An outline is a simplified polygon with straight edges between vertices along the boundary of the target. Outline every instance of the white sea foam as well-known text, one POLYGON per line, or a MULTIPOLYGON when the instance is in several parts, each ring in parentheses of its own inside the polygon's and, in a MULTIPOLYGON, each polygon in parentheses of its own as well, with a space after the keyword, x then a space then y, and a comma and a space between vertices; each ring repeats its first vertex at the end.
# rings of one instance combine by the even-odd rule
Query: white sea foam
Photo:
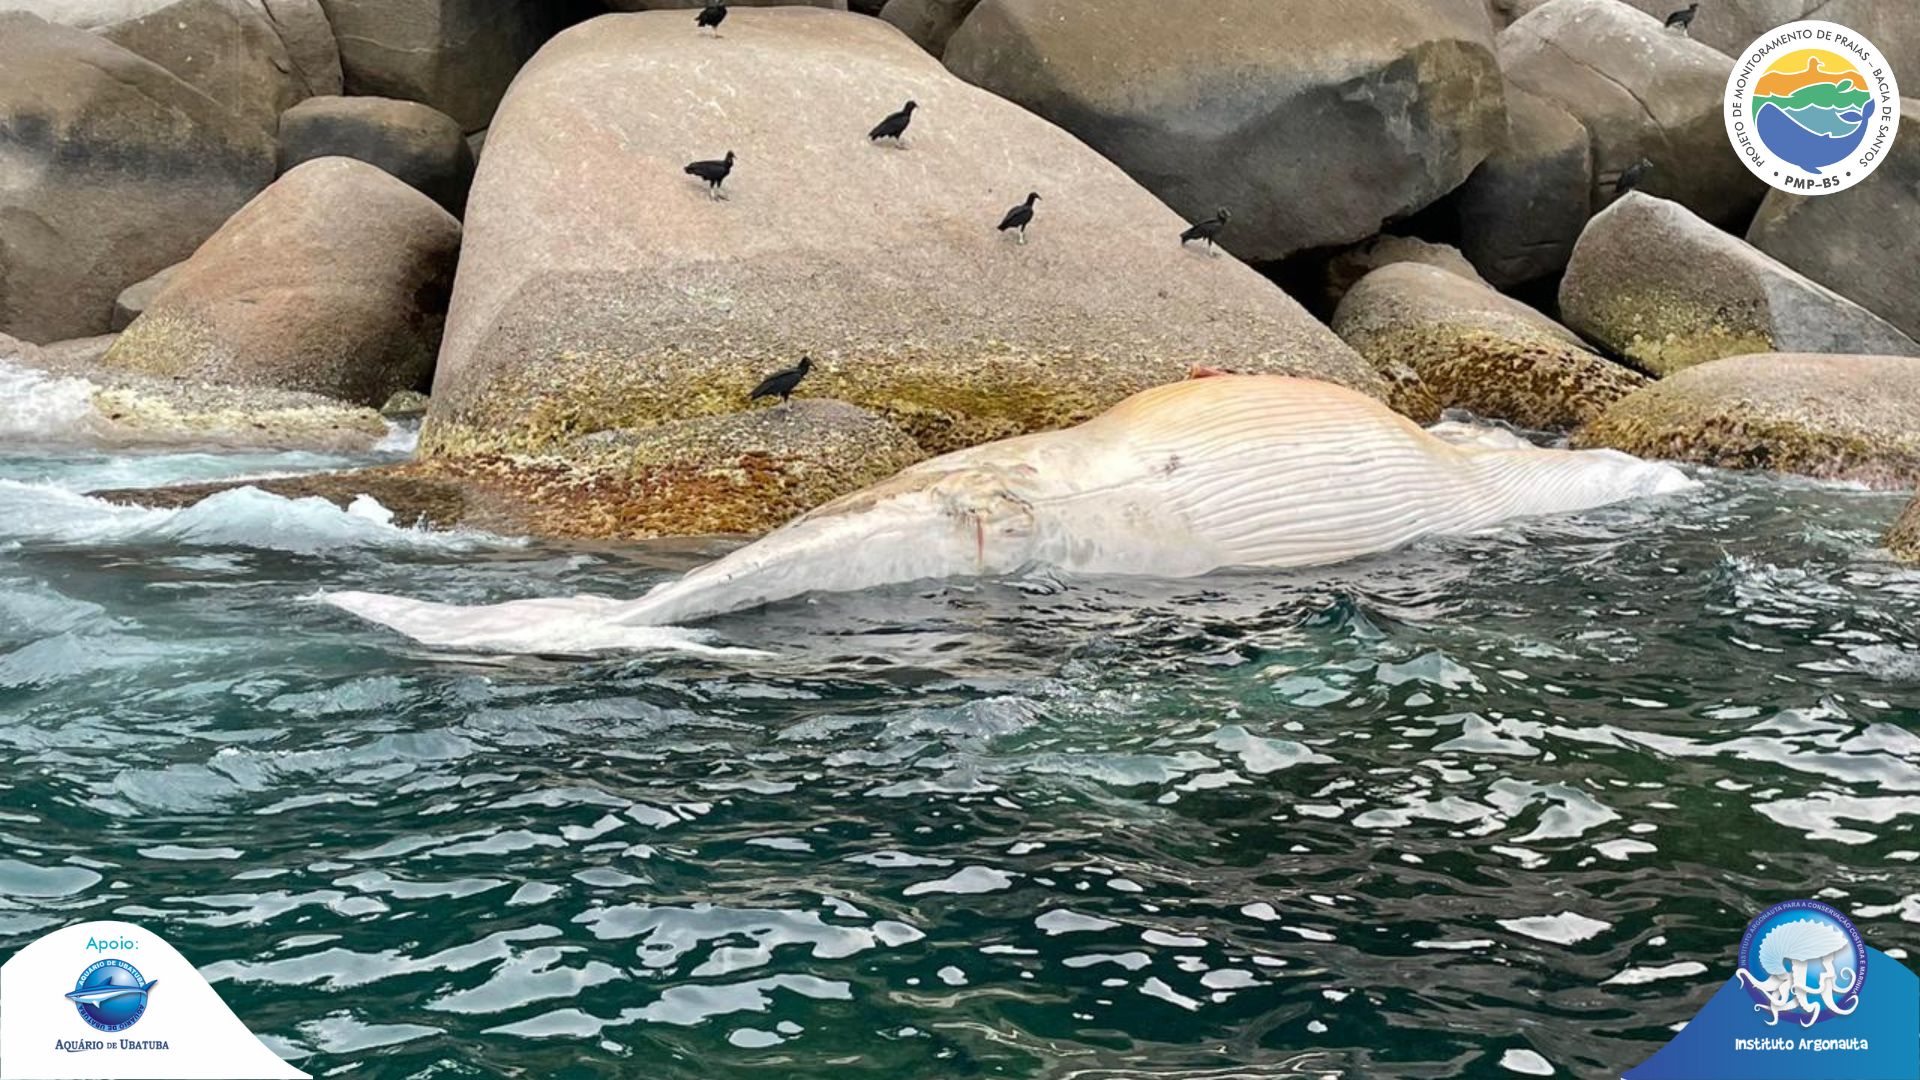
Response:
POLYGON ((91 420, 98 418, 91 401, 96 385, 82 378, 54 376, 18 365, 8 358, 0 356, 0 439, 27 439, 69 438, 85 432, 91 420))
POLYGON ((369 496, 361 496, 344 510, 319 497, 291 499, 247 486, 220 492, 186 508, 162 509, 119 505, 54 486, 0 480, 0 539, 71 544, 173 543, 201 547, 239 547, 307 553, 344 548, 371 548, 458 552, 523 543, 472 531, 436 531, 394 525, 392 513, 369 496))

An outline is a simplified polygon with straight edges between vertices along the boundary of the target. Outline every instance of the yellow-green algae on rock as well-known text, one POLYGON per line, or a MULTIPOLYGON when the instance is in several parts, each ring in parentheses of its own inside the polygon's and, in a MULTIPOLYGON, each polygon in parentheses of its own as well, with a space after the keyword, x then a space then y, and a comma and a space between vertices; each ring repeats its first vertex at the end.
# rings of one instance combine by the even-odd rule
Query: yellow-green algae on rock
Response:
POLYGON ((1241 263, 1177 243, 1184 222, 1114 166, 1059 128, 955 77, 885 22, 839 12, 793 7, 738 10, 725 49, 688 49, 685 17, 658 11, 597 19, 559 35, 523 70, 490 129, 486 157, 470 199, 462 260, 421 453, 436 460, 482 455, 573 454, 574 440, 601 430, 642 428, 740 411, 758 379, 811 354, 818 366, 800 393, 846 400, 900 426, 927 453, 1086 419, 1136 390, 1181 377, 1195 364, 1323 377, 1384 398, 1387 387, 1369 366, 1270 282, 1241 263), (912 96, 922 107, 905 151, 869 145, 865 128, 912 96), (689 159, 737 152, 726 200, 713 200, 681 170, 689 159), (1025 246, 993 225, 1031 190, 1043 195, 1025 246))
POLYGON ((1575 435, 1575 445, 1613 448, 1643 457, 1672 459, 1728 468, 1772 470, 1861 483, 1878 489, 1901 490, 1920 484, 1920 357, 1773 353, 1726 358, 1697 366, 1633 392, 1575 435))
POLYGON ((1897 557, 1907 561, 1920 562, 1920 492, 1913 499, 1887 535, 1885 542, 1887 547, 1897 557))
POLYGON ((1458 408, 1535 429, 1566 429, 1588 421, 1647 381, 1644 376, 1592 353, 1572 333, 1541 314, 1476 281, 1427 265, 1402 261, 1376 269, 1350 290, 1334 316, 1334 328, 1350 345, 1382 367, 1401 362, 1411 368, 1439 408, 1458 408))

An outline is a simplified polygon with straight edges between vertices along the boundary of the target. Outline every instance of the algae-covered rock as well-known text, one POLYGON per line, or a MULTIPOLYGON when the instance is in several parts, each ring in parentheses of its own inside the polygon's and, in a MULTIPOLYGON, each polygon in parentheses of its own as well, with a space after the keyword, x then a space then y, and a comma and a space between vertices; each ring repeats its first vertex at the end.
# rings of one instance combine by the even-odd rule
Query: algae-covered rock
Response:
POLYGON ((1697 217, 1678 204, 1633 191, 1592 219, 1576 246, 1560 288, 1560 313, 1568 326, 1653 374, 1666 375, 1721 357, 1771 351, 1920 355, 1920 345, 1879 317, 1697 217))
POLYGON ((1420 210, 1456 187, 1494 147, 1504 132, 1504 93, 1483 0, 1346 0, 1340 3, 1213 0, 1197 5, 1154 0, 981 0, 946 46, 944 61, 957 74, 1062 125, 1102 153, 1192 221, 1229 207, 1236 217, 1220 242, 1239 257, 1271 261, 1310 248, 1352 243, 1378 232, 1384 221, 1420 210))
POLYGON ((740 411, 760 379, 810 353, 816 364, 801 394, 850 401, 904 427, 928 453, 1083 420, 1140 388, 1182 377, 1193 363, 1316 376, 1384 396, 1373 369, 1253 269, 1177 243, 1185 223, 1107 161, 1060 129, 954 77, 891 26, 865 16, 793 7, 735 9, 723 45, 703 46, 680 11, 606 16, 561 33, 521 73, 495 119, 468 207, 466 240, 421 452, 438 456, 539 452, 568 447, 578 435, 740 411), (920 104, 906 150, 869 145, 866 130, 910 96, 920 104), (733 150, 739 155, 724 200, 713 200, 683 165, 733 150), (1033 190, 1043 195, 1026 245, 994 229, 1003 213, 1033 190))
POLYGON ((115 300, 110 329, 116 334, 122 331, 144 312, 179 267, 183 265, 184 261, 164 268, 150 276, 123 289, 115 300))
POLYGON ((370 164, 334 156, 296 166, 240 211, 175 272, 105 357, 105 365, 119 370, 217 383, 312 392, 376 408, 396 391, 422 386, 432 370, 459 247, 460 224, 426 196, 370 164))
POLYGON ((376 411, 313 394, 153 377, 108 369, 99 362, 116 338, 115 334, 53 343, 42 347, 0 335, 0 361, 36 374, 44 381, 27 393, 62 404, 63 414, 30 431, 6 431, 5 436, 119 447, 192 447, 360 452, 371 449, 388 435, 388 427, 376 411))
POLYGON ((1643 376, 1590 352, 1575 335, 1534 310, 1465 277, 1426 265, 1405 262, 1382 267, 1361 280, 1346 296, 1335 315, 1333 328, 1362 355, 1383 366, 1400 361, 1410 366, 1441 408, 1458 408, 1535 429, 1568 429, 1590 420, 1647 381, 1643 376))
POLYGON ((1875 488, 1898 490, 1920 485, 1920 358, 1891 356, 1774 353, 1729 357, 1693 367, 1649 385, 1622 399, 1575 436, 1576 445, 1610 447, 1644 457, 1680 460, 1728 468, 1772 470, 1861 483, 1875 488))
POLYGON ((1915 497, 1892 527, 1885 540, 1886 547, 1897 557, 1907 561, 1920 562, 1920 492, 1915 497))
POLYGON ((839 401, 796 398, 790 406, 688 420, 638 431, 607 431, 584 437, 560 453, 439 459, 302 477, 93 493, 117 501, 163 506, 186 505, 244 482, 287 497, 322 496, 344 507, 362 493, 373 496, 403 521, 553 537, 634 540, 671 536, 767 532, 821 503, 874 483, 925 457, 920 447, 896 427, 869 412, 839 401))
POLYGON ((1323 276, 1323 299, 1326 311, 1333 310, 1352 287, 1369 274, 1384 266, 1403 262, 1423 264, 1460 276, 1474 283, 1483 285, 1488 284, 1458 248, 1417 238, 1384 234, 1336 254, 1327 261, 1323 276))

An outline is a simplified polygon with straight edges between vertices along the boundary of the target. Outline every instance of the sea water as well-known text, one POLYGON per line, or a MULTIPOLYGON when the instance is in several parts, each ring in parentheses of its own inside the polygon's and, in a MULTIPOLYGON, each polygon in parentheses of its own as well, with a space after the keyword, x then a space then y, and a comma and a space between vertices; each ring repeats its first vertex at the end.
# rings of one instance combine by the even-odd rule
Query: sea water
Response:
POLYGON ((626 597, 727 548, 726 541, 590 546, 413 529, 368 500, 346 509, 242 489, 179 511, 114 507, 86 490, 328 469, 389 458, 270 454, 121 454, 22 441, 0 455, 0 955, 75 920, 124 918, 168 936, 269 1045, 318 1076, 892 1077, 1611 1076, 1649 1055, 1729 974, 1742 925, 1767 903, 1814 896, 1850 914, 1870 944, 1906 958, 1920 938, 1920 577, 1874 549, 1900 498, 1780 477, 1701 472, 1692 491, 1305 573, 1229 573, 1191 581, 1075 580, 1044 574, 803 599, 714 621, 713 640, 766 654, 719 657, 669 650, 583 659, 436 654, 310 599, 320 589, 369 589, 468 603, 586 591, 626 597))

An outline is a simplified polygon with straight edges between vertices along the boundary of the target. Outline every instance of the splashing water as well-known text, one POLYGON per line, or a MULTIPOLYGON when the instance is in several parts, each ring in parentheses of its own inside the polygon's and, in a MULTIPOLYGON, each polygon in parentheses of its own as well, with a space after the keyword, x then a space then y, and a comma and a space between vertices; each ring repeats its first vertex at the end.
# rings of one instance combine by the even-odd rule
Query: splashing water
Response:
POLYGON ((1898 498, 1775 478, 1707 473, 1696 490, 1303 574, 1226 574, 1180 582, 1032 577, 815 597, 717 621, 718 644, 771 655, 642 654, 588 662, 436 654, 305 598, 321 588, 392 592, 469 603, 572 593, 630 596, 723 550, 711 542, 614 548, 417 532, 365 501, 348 510, 241 489, 177 512, 116 508, 80 494, 93 487, 341 467, 355 460, 293 455, 147 457, 15 451, 0 468, 0 951, 78 918, 130 918, 168 934, 268 1042, 316 1074, 355 1065, 359 1076, 1081 1077, 1613 1075, 1646 1056, 1729 975, 1741 926, 1770 901, 1812 895, 1848 911, 1871 943, 1902 956, 1920 939, 1920 574, 1882 561, 1872 549, 1898 498))

